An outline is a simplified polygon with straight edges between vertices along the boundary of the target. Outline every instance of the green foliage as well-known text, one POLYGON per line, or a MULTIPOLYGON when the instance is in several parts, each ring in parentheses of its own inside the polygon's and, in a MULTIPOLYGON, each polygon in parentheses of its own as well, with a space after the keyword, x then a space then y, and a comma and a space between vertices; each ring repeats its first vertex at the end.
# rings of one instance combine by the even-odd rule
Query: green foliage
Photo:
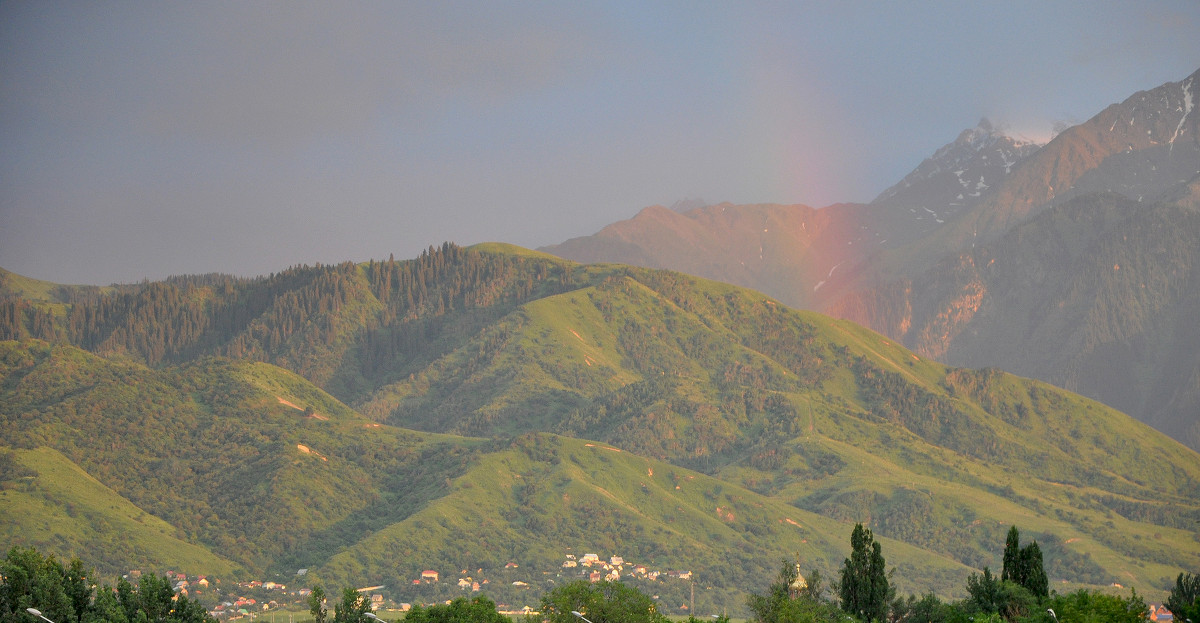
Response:
POLYGON ((495 602, 484 596, 477 596, 470 600, 461 597, 453 600, 448 604, 441 604, 425 607, 414 605, 411 611, 406 614, 404 620, 408 623, 512 623, 508 617, 497 612, 495 602))
POLYGON ((1018 569, 1020 565, 1021 554, 1019 540, 1019 530, 1015 525, 1010 528, 1007 536, 1005 547, 1003 551, 1003 564, 1001 578, 1002 581, 1017 581, 1018 569))
POLYGON ((1200 574, 1193 575, 1193 573, 1181 572, 1177 578, 1164 605, 1174 614, 1176 621, 1185 621, 1189 619, 1193 621, 1200 621, 1200 574))
POLYGON ((592 623, 666 623, 667 618, 659 612, 653 599, 635 588, 616 582, 603 581, 596 583, 579 580, 555 588, 542 596, 540 609, 543 620, 549 623, 579 623, 579 618, 573 613, 578 612, 592 623))
MULTIPOLYGON (((1055 617, 1038 616, 1038 620, 1047 621, 1054 618, 1060 623, 1140 623, 1146 620, 1149 605, 1133 590, 1128 598, 1082 589, 1065 595, 1055 595, 1045 602, 1045 611, 1053 610, 1055 617)), ((1176 613, 1175 620, 1182 622, 1187 620, 1176 613)))
POLYGON ((318 585, 313 587, 307 601, 309 607, 309 611, 313 618, 314 623, 325 623, 327 614, 326 603, 326 596, 322 587, 318 585))
POLYGON ((966 611, 987 614, 998 614, 1007 621, 1013 621, 1036 611, 1039 601, 1028 589, 1012 581, 1001 580, 991 575, 989 568, 985 567, 982 574, 973 574, 968 578, 967 585, 968 597, 966 601, 966 611))
POLYGON ((135 623, 141 621, 153 621, 165 623, 215 623, 200 604, 174 592, 166 576, 144 575, 135 587, 122 578, 115 588, 107 586, 97 587, 92 579, 96 572, 85 568, 78 558, 65 567, 52 556, 44 556, 32 548, 12 548, 0 566, 0 622, 38 620, 26 612, 33 607, 55 623, 77 622, 135 623))
POLYGON ((882 622, 887 620, 888 606, 893 596, 893 589, 890 589, 885 562, 880 544, 875 541, 871 531, 860 524, 856 524, 851 536, 851 556, 845 560, 841 572, 839 586, 839 594, 842 610, 869 622, 882 622))
POLYGON ((1044 570, 1041 550, 1035 541, 1021 549, 1019 564, 1020 572, 1016 574, 1016 581, 1037 598, 1043 599, 1048 596, 1048 580, 1044 570))
POLYGON ((1001 581, 1010 581, 1023 587, 1035 597, 1044 600, 1049 594, 1047 577, 1044 568, 1041 550, 1035 540, 1023 548, 1019 546, 1019 531, 1016 526, 1012 526, 1008 534, 1003 554, 1003 565, 1001 581))
POLYGON ((894 600, 891 606, 892 620, 910 623, 963 623, 976 620, 980 621, 987 620, 982 617, 976 618, 970 616, 965 609, 958 604, 945 603, 933 593, 926 593, 919 597, 912 595, 894 600))
POLYGON ((844 615, 837 607, 823 599, 820 575, 819 571, 812 570, 805 582, 796 582, 801 576, 798 569, 799 565, 784 561, 777 580, 771 584, 765 595, 752 593, 747 598, 747 605, 752 614, 752 620, 756 623, 807 623, 844 621, 844 615))
POLYGON ((367 623, 372 619, 365 615, 371 611, 369 597, 350 587, 345 587, 342 592, 342 599, 335 605, 333 623, 367 623))

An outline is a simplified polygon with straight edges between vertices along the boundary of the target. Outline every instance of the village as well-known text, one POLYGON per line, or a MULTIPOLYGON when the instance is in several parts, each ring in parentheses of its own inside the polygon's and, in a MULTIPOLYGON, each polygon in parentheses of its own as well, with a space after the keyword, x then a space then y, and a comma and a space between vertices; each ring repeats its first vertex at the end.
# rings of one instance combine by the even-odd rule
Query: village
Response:
MULTIPOLYGON (((542 592, 560 583, 585 579, 592 582, 619 581, 635 584, 656 598, 665 600, 663 611, 687 616, 693 607, 683 595, 691 593, 692 572, 675 570, 662 571, 645 565, 626 562, 622 556, 612 555, 605 558, 592 552, 578 556, 567 553, 561 562, 539 568, 508 562, 499 569, 460 569, 455 572, 426 568, 411 578, 399 578, 396 584, 361 587, 356 589, 369 597, 373 609, 378 612, 407 612, 415 603, 427 606, 448 602, 454 598, 482 594, 495 601, 500 613, 516 616, 535 613, 542 592)), ((309 580, 308 569, 299 569, 286 583, 280 580, 225 581, 210 575, 190 575, 172 570, 165 573, 176 593, 202 603, 211 616, 223 621, 232 621, 263 616, 271 612, 307 610, 313 582, 309 580)), ((142 574, 142 570, 131 570, 124 578, 136 585, 142 574)), ((337 595, 340 587, 324 587, 327 595, 337 595)))

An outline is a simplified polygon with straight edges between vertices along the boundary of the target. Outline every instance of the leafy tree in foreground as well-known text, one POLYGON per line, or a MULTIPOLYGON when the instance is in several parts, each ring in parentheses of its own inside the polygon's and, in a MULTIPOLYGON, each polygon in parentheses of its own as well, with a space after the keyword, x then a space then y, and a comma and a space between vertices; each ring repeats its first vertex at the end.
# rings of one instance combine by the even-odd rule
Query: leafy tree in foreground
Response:
POLYGON ((335 605, 335 615, 332 623, 369 623, 370 618, 365 615, 371 611, 369 598, 352 587, 345 587, 343 592, 341 601, 335 605))
POLYGON ((821 587, 820 573, 815 570, 810 573, 810 581, 798 583, 800 577, 798 565, 785 562, 776 581, 770 585, 766 595, 750 594, 747 599, 747 605, 753 613, 752 620, 756 623, 810 623, 844 621, 844 615, 834 606, 820 599, 821 587))
POLYGON ((985 567, 983 574, 972 574, 967 581, 968 598, 962 604, 964 610, 969 613, 996 614, 1008 621, 1013 621, 1037 611, 1039 602, 1027 589, 1012 581, 1001 580, 991 575, 989 568, 985 567))
POLYGON ((1035 541, 1021 549, 1020 558, 1020 567, 1023 575, 1019 583, 1037 598, 1044 599, 1048 597, 1048 579, 1044 570, 1043 557, 1038 545, 1035 541))
MULTIPOLYGON (((1048 623, 1055 618, 1062 623, 1141 623, 1146 620, 1147 604, 1134 590, 1128 598, 1080 589, 1067 595, 1056 595, 1046 601, 1045 606, 1040 612, 1055 611, 1055 617, 1038 617, 1048 623)), ((1185 621, 1176 614, 1175 621, 1185 621)))
POLYGON ((460 597, 445 605, 436 605, 426 608, 414 604, 412 610, 405 616, 406 623, 511 623, 510 619, 497 611, 495 603, 483 595, 470 600, 460 597))
POLYGON ((1176 621, 1200 621, 1200 574, 1180 573, 1164 605, 1172 612, 1176 621))
POLYGON ((309 611, 312 614, 314 623, 325 623, 326 619, 326 614, 325 601, 326 597, 323 589, 320 585, 313 587, 308 599, 309 611))
POLYGON ((549 623, 581 623, 572 612, 579 612, 593 623, 667 623, 668 619, 658 611, 653 600, 637 589, 618 582, 603 581, 593 584, 583 579, 557 587, 542 596, 540 608, 543 620, 549 623))
POLYGON ((134 623, 148 621, 167 623, 207 623, 215 621, 198 602, 176 595, 167 577, 144 575, 136 586, 123 579, 113 588, 106 586, 98 588, 88 578, 96 576, 94 572, 85 568, 77 558, 65 567, 52 556, 42 556, 36 549, 14 547, 0 564, 0 622, 37 620, 27 612, 28 607, 37 609, 47 618, 58 623, 134 623))
POLYGON ((1003 565, 1000 580, 1013 582, 1025 588, 1034 596, 1042 600, 1049 596, 1048 579, 1045 574, 1042 553, 1035 540, 1023 548, 1019 546, 1019 531, 1016 526, 1012 526, 1008 534, 1003 555, 1003 565))
POLYGON ((887 621, 888 605, 892 595, 885 569, 885 561, 881 551, 881 545, 874 541, 871 531, 857 523, 851 535, 852 557, 845 559, 840 579, 839 594, 842 610, 866 621, 887 621))
POLYGON ((943 603, 934 593, 928 593, 918 598, 911 594, 905 599, 896 599, 891 606, 892 621, 903 621, 907 623, 965 623, 971 620, 966 612, 957 604, 943 603))
POLYGON ((1019 541, 1019 529, 1014 525, 1011 526, 1007 536, 1006 543, 1003 553, 1003 561, 1002 572, 1000 577, 1001 581, 1010 581, 1017 582, 1016 576, 1021 556, 1019 541))

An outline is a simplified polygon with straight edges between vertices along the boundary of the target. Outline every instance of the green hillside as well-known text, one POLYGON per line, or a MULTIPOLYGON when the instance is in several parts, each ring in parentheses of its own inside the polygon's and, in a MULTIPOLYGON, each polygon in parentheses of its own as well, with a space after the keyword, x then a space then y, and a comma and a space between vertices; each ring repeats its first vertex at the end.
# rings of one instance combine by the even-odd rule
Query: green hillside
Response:
MULTIPOLYGON (((0 342, 0 423, 15 463, 28 464, 31 450, 51 448, 128 505, 169 523, 176 538, 249 575, 312 569, 312 582, 384 584, 397 599, 422 569, 452 574, 473 570, 542 588, 567 576, 558 564, 588 551, 696 574, 697 602, 740 612, 745 592, 763 589, 785 555, 834 576, 854 522, 867 523, 883 541, 901 591, 958 594, 971 570, 997 566, 1005 532, 1014 523, 1043 546, 1048 576, 1056 586, 1125 584, 1154 596, 1182 570, 1200 568, 1200 456, 1121 413, 1045 384, 990 370, 950 369, 852 323, 791 309, 748 290, 674 273, 610 265, 583 266, 499 244, 464 249, 444 244, 413 260, 295 268, 253 281, 213 275, 97 290, 61 288, 57 299, 36 300, 6 291, 5 335, 47 334, 54 339, 0 342), (531 575, 503 570, 512 561, 531 575)), ((81 543, 79 521, 64 535, 23 531, 35 546, 81 543)), ((684 583, 654 587, 672 599, 682 599, 684 583)), ((17 534, 17 520, 3 519, 2 534, 17 534)), ((448 586, 420 589, 448 599, 448 586)), ((8 493, 29 485, 15 475, 8 493)), ((141 563, 117 557, 115 569, 141 563)))
POLYGON ((230 576, 240 570, 238 565, 215 554, 206 547, 183 540, 175 527, 137 507, 85 472, 50 446, 12 452, 17 470, 0 491, 0 515, 8 518, 3 524, 3 542, 8 546, 36 546, 65 560, 75 556, 99 562, 101 574, 114 577, 135 568, 174 569, 194 574, 207 573, 230 576))

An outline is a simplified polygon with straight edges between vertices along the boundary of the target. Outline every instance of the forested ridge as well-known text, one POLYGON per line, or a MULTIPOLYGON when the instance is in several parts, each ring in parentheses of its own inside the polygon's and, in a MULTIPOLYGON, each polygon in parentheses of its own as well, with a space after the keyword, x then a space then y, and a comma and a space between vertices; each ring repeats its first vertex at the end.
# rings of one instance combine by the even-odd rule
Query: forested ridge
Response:
POLYGON ((994 562, 989 545, 1019 515, 1044 547, 1050 580, 1097 587, 1123 579, 1159 591, 1178 570, 1200 563, 1190 524, 1200 518, 1200 463, 1194 453, 1098 403, 995 370, 951 370, 853 324, 787 308, 757 293, 676 273, 610 265, 579 265, 511 247, 444 245, 411 260, 299 267, 257 279, 209 275, 103 288, 57 286, 0 274, 6 340, 0 349, 0 417, 5 428, 1 503, 20 510, 2 528, 6 541, 127 565, 177 559, 249 573, 312 568, 313 577, 347 583, 393 583, 425 568, 460 569, 545 564, 576 548, 629 556, 710 578, 701 597, 707 603, 739 603, 737 573, 768 573, 775 551, 798 551, 828 572, 841 557, 843 527, 860 521, 894 545, 904 587, 953 592, 972 570, 994 562), (130 549, 100 537, 119 525, 136 537, 172 539, 163 552, 130 549), (79 493, 89 477, 103 488, 103 496, 79 493))

